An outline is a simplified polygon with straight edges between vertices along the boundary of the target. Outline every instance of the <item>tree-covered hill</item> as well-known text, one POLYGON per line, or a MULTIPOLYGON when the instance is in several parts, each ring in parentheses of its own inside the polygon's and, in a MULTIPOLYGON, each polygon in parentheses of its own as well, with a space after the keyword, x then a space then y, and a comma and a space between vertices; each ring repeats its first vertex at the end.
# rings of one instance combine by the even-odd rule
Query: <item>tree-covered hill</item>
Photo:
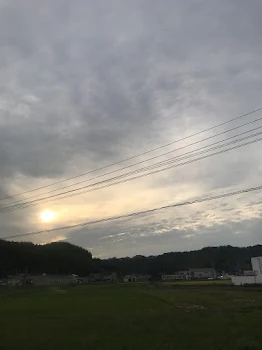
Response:
POLYGON ((59 242, 42 245, 34 245, 33 243, 21 242, 12 242, 0 240, 0 273, 2 277, 10 274, 19 273, 27 271, 32 274, 38 273, 61 274, 75 273, 83 276, 87 275, 91 272, 97 272, 108 273, 115 272, 122 275, 134 273, 141 274, 148 274, 156 276, 162 273, 173 273, 176 271, 192 268, 214 267, 218 271, 232 272, 251 268, 250 259, 254 256, 262 256, 262 245, 241 248, 229 246, 212 247, 208 247, 198 250, 186 252, 171 252, 156 256, 152 256, 146 257, 141 255, 133 257, 102 259, 92 259, 91 253, 85 249, 65 242, 59 242))
POLYGON ((77 273, 83 275, 89 274, 92 269, 92 256, 90 252, 80 247, 64 242, 59 242, 42 245, 34 245, 33 243, 21 242, 11 242, 0 240, 0 272, 2 276, 4 275, 24 272, 33 273, 65 274, 70 273, 77 273))

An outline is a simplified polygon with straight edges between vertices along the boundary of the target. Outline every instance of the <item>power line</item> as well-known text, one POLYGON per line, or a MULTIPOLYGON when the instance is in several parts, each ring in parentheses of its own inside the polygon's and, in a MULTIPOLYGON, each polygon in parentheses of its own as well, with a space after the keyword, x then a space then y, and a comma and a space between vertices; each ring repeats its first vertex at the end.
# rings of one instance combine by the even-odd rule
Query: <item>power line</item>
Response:
MULTIPOLYGON (((9 209, 13 209, 18 208, 27 204, 28 203, 38 203, 44 201, 51 198, 57 197, 61 195, 77 191, 86 188, 92 187, 115 180, 142 172, 143 173, 146 171, 166 165, 175 162, 185 159, 217 149, 236 142, 242 141, 248 138, 256 136, 261 134, 261 132, 239 139, 208 149, 204 151, 189 155, 197 151, 225 141, 239 136, 261 128, 261 126, 251 130, 247 131, 230 137, 224 140, 218 141, 212 144, 202 147, 197 150, 190 151, 178 156, 172 157, 167 160, 150 165, 146 167, 142 168, 108 179, 76 189, 51 196, 41 198, 31 201, 27 202, 23 202, 19 204, 15 204, 5 207, 1 207, 0 211, 5 211, 9 209)), ((66 197, 58 198, 59 200, 65 198, 72 197, 67 195, 66 197)), ((80 193, 74 193, 74 195, 78 195, 80 193)), ((97 188, 93 189, 97 191, 97 188)), ((103 186, 103 188, 108 186, 103 186)), ((84 191, 87 192, 89 191, 84 191)))
POLYGON ((176 207, 180 207, 182 206, 205 202, 213 200, 225 198, 233 196, 244 193, 247 193, 260 190, 262 189, 262 185, 254 187, 218 195, 214 196, 206 197, 189 201, 178 203, 173 204, 169 205, 137 212, 116 216, 106 218, 77 224, 73 225, 64 226, 52 229, 38 231, 22 234, 18 234, 4 237, 1 239, 9 239, 28 236, 33 235, 37 235, 43 233, 65 230, 66 229, 70 229, 78 227, 83 227, 89 225, 105 222, 126 218, 132 217, 144 214, 152 213, 158 211, 176 207))
MULTIPOLYGON (((89 192, 91 192, 125 182, 159 172, 175 167, 183 165, 209 157, 218 154, 223 153, 232 149, 238 148, 252 143, 260 141, 260 139, 245 143, 245 144, 234 147, 199 158, 187 162, 181 163, 175 166, 168 167, 160 170, 138 176, 107 185, 79 193, 75 193, 75 191, 78 191, 84 188, 92 187, 115 180, 128 176, 136 174, 140 172, 144 173, 145 171, 160 167, 178 161, 185 159, 211 151, 228 145, 234 143, 244 140, 251 137, 257 136, 261 134, 261 132, 255 134, 236 140, 205 150, 192 155, 184 156, 185 154, 195 152, 199 150, 210 146, 210 145, 206 146, 202 147, 197 150, 185 153, 184 155, 177 156, 161 162, 139 169, 130 172, 125 174, 120 175, 116 177, 85 186, 78 189, 68 191, 58 194, 46 197, 23 203, 1 208, 0 211, 5 211, 13 209, 21 209, 21 205, 22 206, 28 205, 25 207, 31 206, 33 202, 37 204, 46 200, 47 198, 47 202, 50 202, 50 198, 53 198, 63 194, 74 193, 60 198, 55 198, 55 200, 59 200, 67 198, 89 192)), ((218 141, 218 142, 211 144, 212 145, 216 144, 223 141, 218 141)), ((241 134, 228 138, 229 139, 233 138, 241 134)), ((261 127, 253 129, 255 130, 261 128, 261 127)), ((242 133, 245 134, 250 131, 242 133)))
MULTIPOLYGON (((233 128, 224 131, 214 135, 208 137, 197 141, 192 143, 178 148, 161 154, 144 160, 138 162, 134 164, 129 165, 116 170, 111 171, 94 177, 92 178, 83 180, 73 184, 61 187, 59 189, 51 190, 41 194, 39 194, 32 196, 26 198, 26 201, 30 200, 30 199, 45 195, 51 193, 57 192, 67 188, 73 187, 83 183, 91 181, 114 173, 119 172, 124 170, 135 166, 164 156, 171 153, 181 150, 208 140, 222 135, 241 128, 259 121, 262 120, 262 117, 261 117, 233 128)), ((9 203, 8 206, 11 206, 18 203, 22 203, 25 201, 23 200, 20 200, 9 203)), ((251 131, 257 129, 256 128, 251 130, 251 131)), ((106 181, 108 180, 104 180, 102 181, 106 181)), ((59 196, 59 194, 56 195, 59 196)))
POLYGON ((52 186, 68 181, 81 177, 85 176, 90 174, 122 163, 153 152, 171 145, 185 140, 201 134, 214 129, 245 117, 247 116, 255 113, 262 110, 262 107, 257 109, 226 121, 211 127, 198 132, 177 140, 150 150, 131 157, 129 157, 119 161, 88 172, 84 173, 62 180, 46 185, 26 191, 19 193, 15 195, 0 198, 0 200, 4 200, 12 198, 28 193, 43 189, 52 186))
MULTIPOLYGON (((120 183, 124 183, 130 181, 143 177, 157 173, 173 168, 192 163, 196 161, 202 160, 212 156, 227 152, 244 146, 258 142, 262 140, 262 138, 261 138, 250 141, 243 144, 232 147, 228 149, 213 153, 214 154, 209 154, 203 157, 198 158, 193 160, 178 164, 179 165, 174 165, 155 171, 145 174, 141 175, 114 183, 113 184, 109 184, 101 187, 78 193, 77 195, 80 195, 88 192, 92 192, 103 188, 110 187, 116 185, 120 183)), ((68 198, 73 196, 72 193, 71 195, 64 197, 60 198, 63 199, 68 198)))
MULTIPOLYGON (((197 153, 192 155, 182 157, 183 156, 177 156, 168 160, 149 166, 145 168, 138 169, 129 173, 120 175, 120 176, 106 180, 77 189, 64 192, 64 193, 46 197, 39 199, 7 207, 0 208, 0 212, 21 209, 26 208, 33 205, 38 204, 39 201, 45 201, 46 199, 50 202, 48 199, 56 197, 59 195, 71 193, 71 194, 61 198, 55 198, 55 200, 59 200, 71 197, 75 195, 80 195, 84 193, 91 192, 104 188, 113 186, 117 184, 122 183, 153 174, 169 169, 194 162, 200 160, 219 154, 238 148, 257 142, 259 142, 262 138, 260 138, 217 152, 175 165, 170 166, 163 169, 158 170, 148 173, 133 177, 96 188, 85 191, 78 193, 74 193, 74 192, 83 188, 87 188, 124 177, 136 174, 137 173, 142 172, 169 164, 171 164, 176 161, 180 161, 187 158, 205 153, 223 147, 227 146, 234 143, 242 141, 251 137, 257 136, 262 134, 261 132, 255 134, 217 146, 197 153), (179 157, 181 159, 174 160, 179 157)), ((251 131, 248 131, 241 134, 244 134, 251 131)), ((209 147, 210 145, 201 148, 209 147)), ((253 129, 259 129, 261 127, 253 129)), ((213 144, 221 142, 219 141, 213 144)), ((236 135, 235 137, 240 135, 236 135)), ((232 137, 228 138, 231 139, 232 137)))

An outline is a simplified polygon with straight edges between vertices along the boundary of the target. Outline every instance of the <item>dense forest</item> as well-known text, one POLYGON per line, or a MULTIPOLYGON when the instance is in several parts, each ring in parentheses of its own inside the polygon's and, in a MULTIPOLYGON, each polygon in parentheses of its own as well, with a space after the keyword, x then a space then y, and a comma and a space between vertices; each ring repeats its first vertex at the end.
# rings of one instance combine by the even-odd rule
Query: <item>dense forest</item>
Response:
POLYGON ((155 276, 164 273, 170 274, 180 270, 186 270, 190 268, 207 268, 214 267, 217 271, 234 272, 251 269, 251 257, 258 256, 262 256, 262 245, 253 246, 242 248, 229 246, 211 247, 207 247, 200 250, 185 252, 175 252, 167 253, 157 256, 151 256, 147 257, 141 256, 136 256, 131 258, 127 258, 100 260, 95 264, 103 269, 113 271, 124 274, 135 272, 135 273, 148 274, 155 276))
POLYGON ((179 270, 185 270, 191 268, 213 267, 218 271, 233 272, 251 268, 250 258, 254 256, 262 256, 262 245, 258 245, 249 247, 242 248, 229 246, 211 247, 207 247, 200 250, 185 252, 175 252, 167 253, 157 256, 136 256, 131 258, 127 257, 123 258, 99 259, 92 258, 91 253, 80 247, 64 242, 60 242, 43 245, 34 245, 33 243, 17 242, 11 242, 0 240, 0 275, 3 277, 12 274, 26 271, 31 274, 41 273, 58 274, 63 274, 74 273, 84 276, 92 272, 110 273, 115 272, 120 275, 135 273, 140 274, 148 274, 156 277, 163 273, 173 273, 179 270))
POLYGON ((54 274, 65 274, 78 272, 81 275, 86 275, 90 273, 92 269, 92 256, 90 252, 80 247, 68 243, 62 242, 52 243, 44 245, 34 245, 33 243, 21 242, 11 242, 0 240, 0 273, 3 277, 9 274, 21 273, 26 271, 31 274, 43 273, 54 274))

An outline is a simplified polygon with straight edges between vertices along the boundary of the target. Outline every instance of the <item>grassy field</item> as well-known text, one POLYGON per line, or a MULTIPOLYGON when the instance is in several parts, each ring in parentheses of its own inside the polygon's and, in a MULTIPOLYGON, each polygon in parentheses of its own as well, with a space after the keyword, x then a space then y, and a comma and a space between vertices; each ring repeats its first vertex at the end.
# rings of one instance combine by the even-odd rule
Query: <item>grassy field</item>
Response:
POLYGON ((240 289, 229 286, 181 286, 157 287, 146 285, 132 286, 128 285, 104 286, 83 286, 67 288, 58 287, 37 289, 0 290, 0 349, 55 350, 110 349, 115 350, 124 349, 177 350, 231 349, 262 349, 262 290, 245 288, 240 289))
POLYGON ((230 280, 207 280, 199 281, 193 280, 189 280, 187 281, 180 281, 168 282, 164 282, 164 284, 169 285, 211 285, 209 286, 216 285, 232 285, 232 281, 230 280))

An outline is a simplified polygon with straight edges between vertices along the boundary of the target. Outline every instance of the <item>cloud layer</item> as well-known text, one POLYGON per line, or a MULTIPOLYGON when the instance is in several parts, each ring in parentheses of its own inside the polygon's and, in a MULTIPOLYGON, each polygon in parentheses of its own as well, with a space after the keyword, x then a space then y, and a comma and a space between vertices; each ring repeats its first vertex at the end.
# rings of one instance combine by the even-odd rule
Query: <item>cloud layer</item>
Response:
MULTIPOLYGON (((110 164, 188 135, 260 107, 262 82, 261 1, 255 0, 250 3, 244 1, 151 1, 143 0, 127 1, 113 0, 98 2, 79 0, 73 3, 60 0, 37 3, 32 0, 26 0, 21 4, 14 0, 0 2, 0 198, 12 195, 110 164)), ((0 238, 10 234, 27 232, 141 210, 187 199, 260 184, 261 172, 261 148, 259 143, 232 152, 128 183, 50 204, 39 204, 31 208, 0 214, 0 238), (38 219, 45 208, 57 212, 55 223, 44 224, 38 219)), ((86 229, 34 236, 32 240, 40 243, 62 239, 90 248, 94 255, 104 256, 146 254, 175 250, 192 249, 212 244, 254 244, 259 242, 260 208, 259 194, 223 202, 192 209, 187 207, 149 217, 110 223, 86 229)), ((260 113, 246 118, 243 122, 259 117, 260 113)), ((34 194, 27 193, 19 198, 25 199, 34 194)), ((226 126, 205 135, 225 130, 226 126)), ((0 202, 3 207, 12 200, 0 202)))

